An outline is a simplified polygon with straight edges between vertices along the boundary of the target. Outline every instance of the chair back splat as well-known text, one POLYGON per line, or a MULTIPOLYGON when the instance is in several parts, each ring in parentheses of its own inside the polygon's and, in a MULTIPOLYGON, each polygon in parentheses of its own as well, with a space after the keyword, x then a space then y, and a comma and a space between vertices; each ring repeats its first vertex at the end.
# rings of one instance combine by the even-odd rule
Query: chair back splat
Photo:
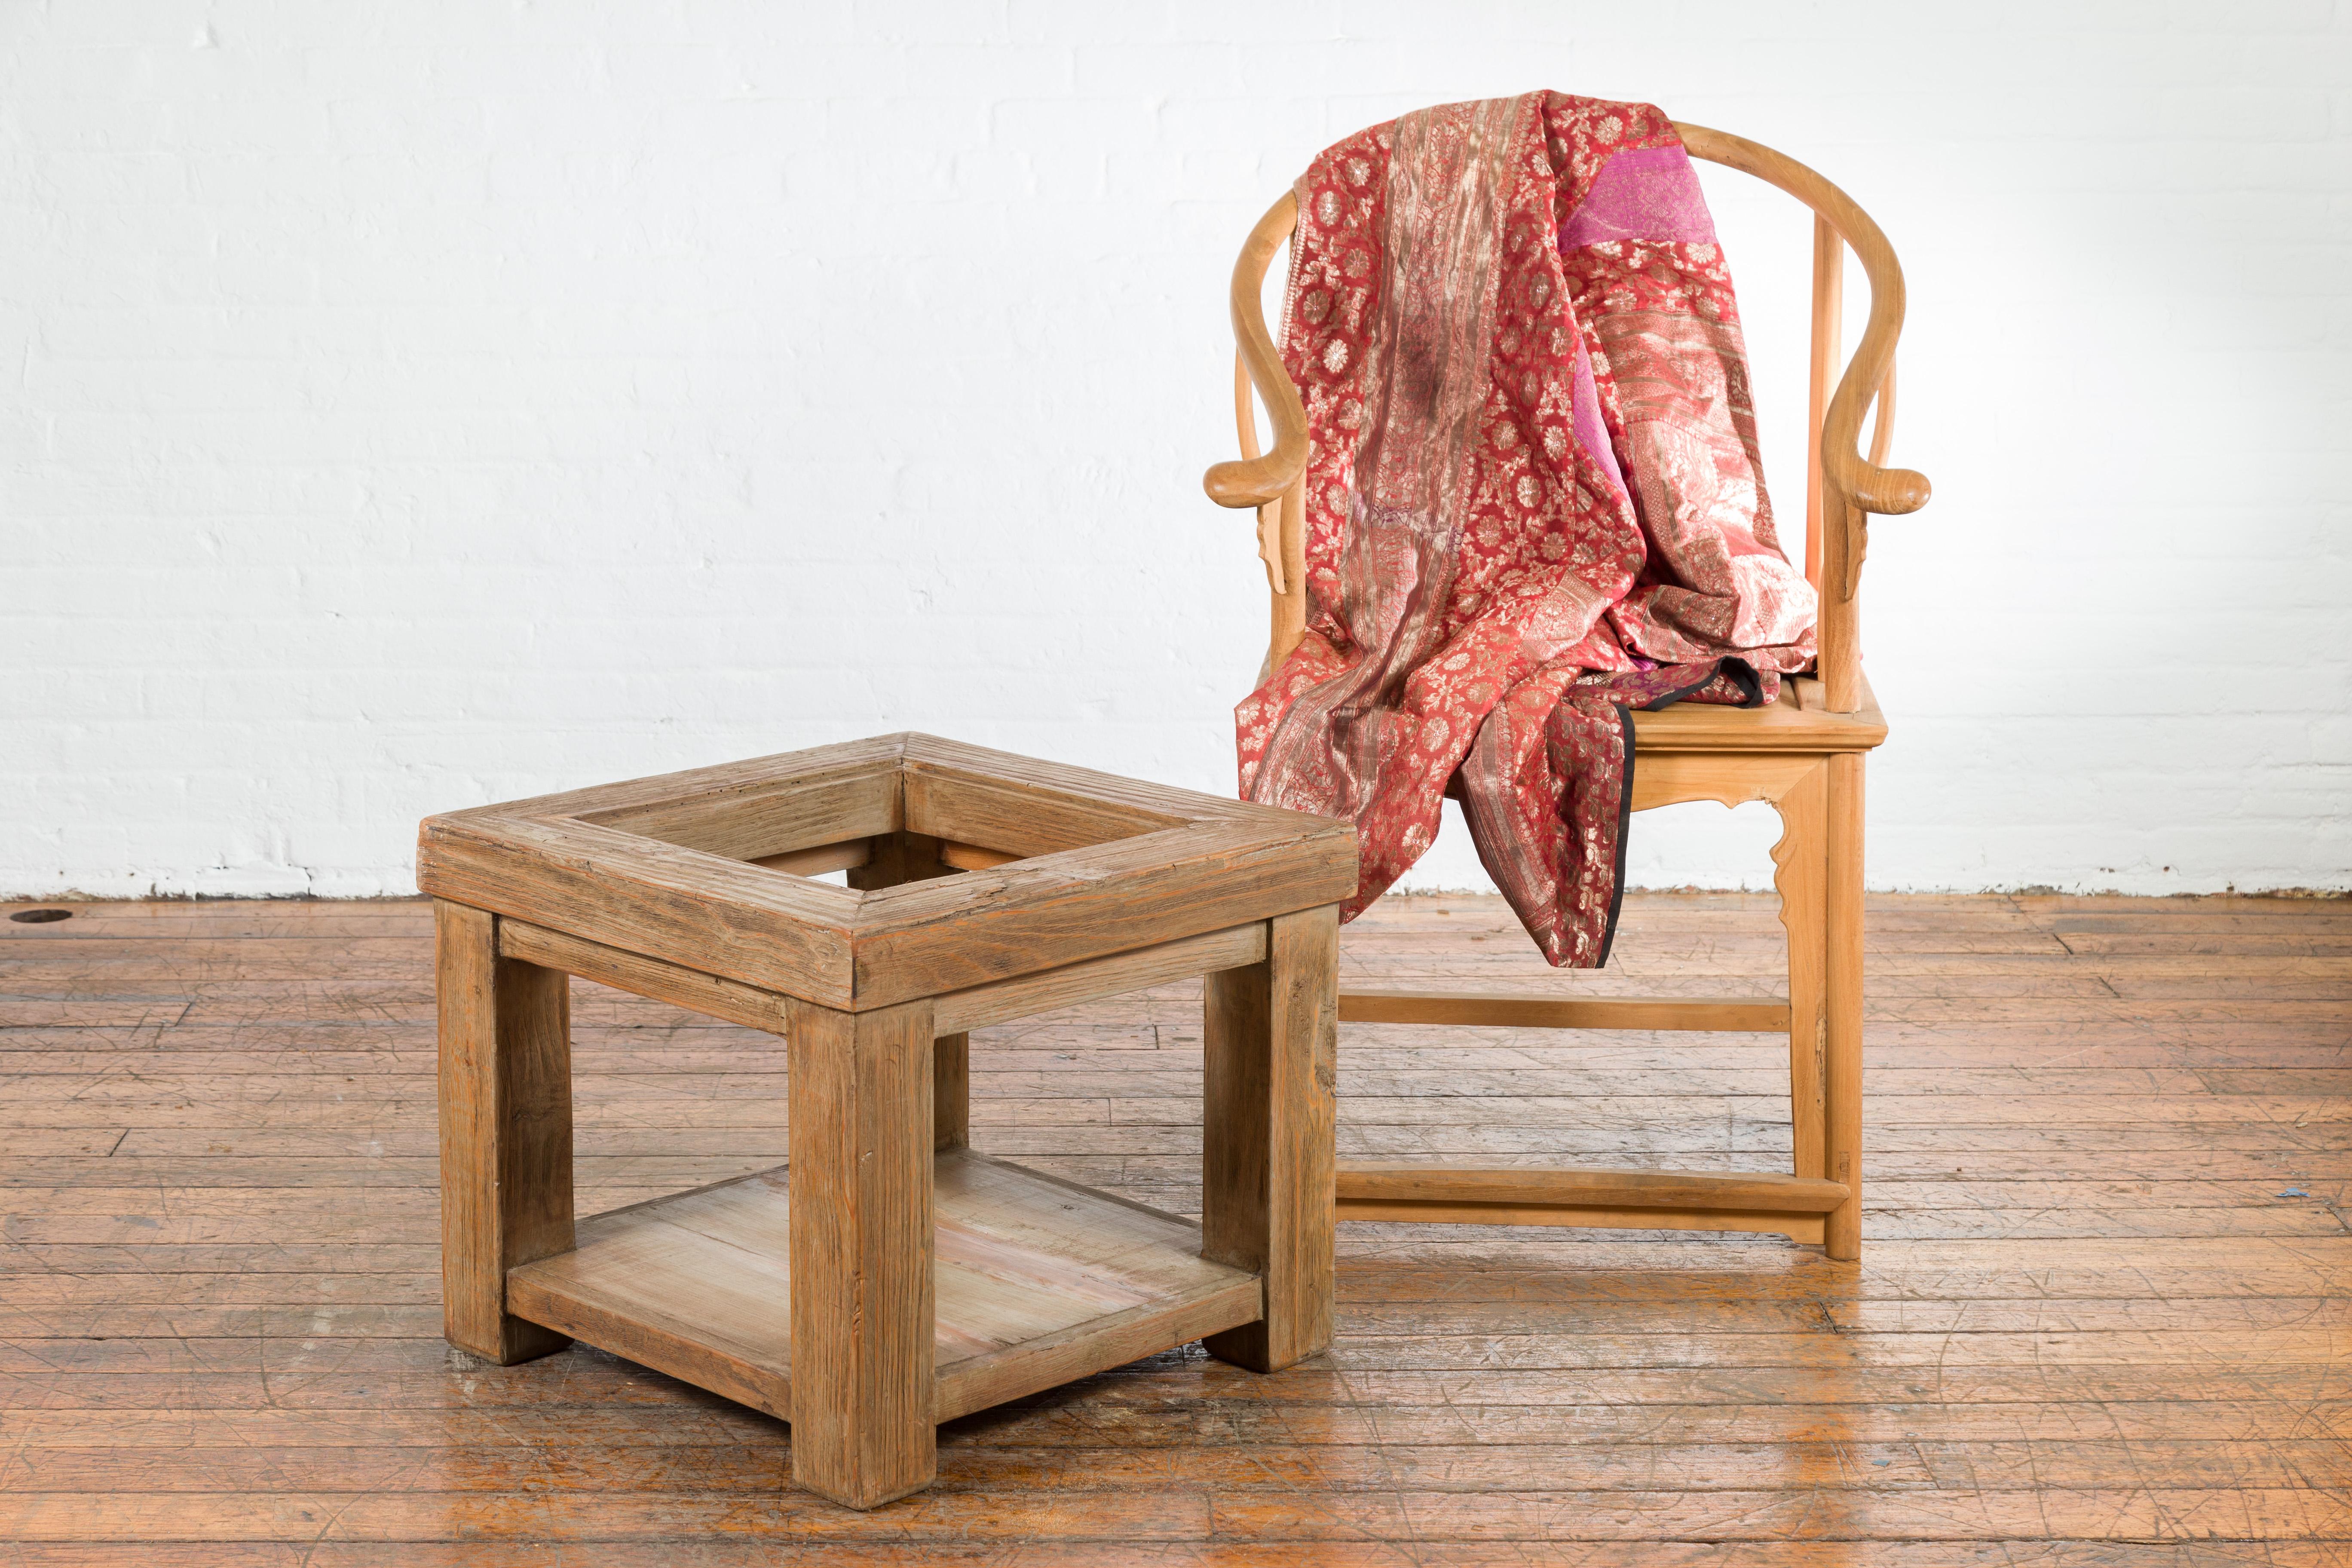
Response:
MULTIPOLYGON (((1819 600, 1817 676, 1786 680, 1780 701, 1755 710, 1687 705, 1635 715, 1634 810, 1697 800, 1771 803, 1784 826, 1773 856, 1789 952, 1787 995, 1655 998, 1358 989, 1339 995, 1341 1023, 1520 1027, 1789 1032, 1793 1169, 1788 1173, 1478 1166, 1341 1159, 1336 1185, 1338 1218, 1774 1232, 1853 1260, 1861 1245, 1863 776, 1864 760, 1887 731, 1860 666, 1858 591, 1869 514, 1906 515, 1927 504, 1930 486, 1920 473, 1886 467, 1894 425, 1896 346, 1906 310, 1902 269, 1883 231, 1845 193, 1810 167, 1755 142, 1698 125, 1675 126, 1688 154, 1763 179, 1814 213, 1810 369, 1805 574, 1819 600), (1871 300, 1860 342, 1839 372, 1844 258, 1859 257, 1871 300), (1865 457, 1860 433, 1874 403, 1877 411, 1865 457)), ((1203 488, 1221 507, 1254 509, 1272 608, 1262 681, 1303 637, 1307 619, 1303 478, 1310 454, 1307 413, 1265 321, 1261 298, 1267 269, 1297 225, 1296 197, 1284 194, 1252 227, 1233 270, 1229 304, 1237 349, 1234 396, 1241 457, 1209 468, 1203 488), (1263 405, 1273 446, 1263 447, 1255 418, 1263 405)))

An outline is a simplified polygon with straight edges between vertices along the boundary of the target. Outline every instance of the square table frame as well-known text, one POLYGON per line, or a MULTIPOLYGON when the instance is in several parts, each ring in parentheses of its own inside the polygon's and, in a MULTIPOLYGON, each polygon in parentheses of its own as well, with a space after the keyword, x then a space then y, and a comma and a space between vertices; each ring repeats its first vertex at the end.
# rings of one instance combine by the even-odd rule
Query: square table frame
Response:
POLYGON ((1337 904, 1356 884, 1349 826, 908 733, 440 816, 421 826, 418 881, 436 900, 446 1335, 453 1345, 508 1365, 585 1340, 790 1419, 795 1482, 853 1507, 874 1507, 934 1479, 935 1423, 1202 1337, 1213 1355, 1258 1371, 1279 1370, 1330 1343, 1337 904), (1192 1223, 969 1151, 967 1033, 973 1026, 1205 974, 1202 1218, 1192 1223), (567 975, 575 974, 786 1037, 792 1157, 785 1169, 574 1223, 567 975), (952 1193, 964 1247, 1018 1232, 1022 1262, 1108 1291, 1094 1316, 941 1365, 935 1194, 952 1193), (719 1287, 646 1264, 688 1205, 709 1224, 782 1233, 770 1268, 788 1275, 789 1352, 772 1322, 713 1326, 719 1287), (849 888, 810 879, 845 868, 849 888))

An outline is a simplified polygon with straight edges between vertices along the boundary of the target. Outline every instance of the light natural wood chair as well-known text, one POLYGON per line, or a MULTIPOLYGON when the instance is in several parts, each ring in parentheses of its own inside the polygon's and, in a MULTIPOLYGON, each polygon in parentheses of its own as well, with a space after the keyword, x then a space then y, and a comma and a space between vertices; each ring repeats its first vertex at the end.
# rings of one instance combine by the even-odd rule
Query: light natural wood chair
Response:
MULTIPOLYGON (((1759 1231, 1823 1245, 1832 1258, 1858 1258, 1861 1214, 1864 760, 1887 731, 1859 665, 1857 590, 1869 513, 1907 514, 1927 503, 1930 486, 1919 473, 1883 467, 1891 437, 1896 342, 1905 311, 1902 271, 1880 227, 1836 185, 1788 156, 1738 137, 1687 123, 1677 127, 1690 155, 1759 176, 1814 212, 1806 573, 1821 597, 1818 676, 1784 681, 1779 703, 1755 711, 1690 704, 1636 715, 1635 810, 1702 800, 1772 803, 1784 827, 1773 855, 1790 958, 1785 999, 1646 999, 1361 991, 1340 994, 1341 1022, 1612 1029, 1789 1031, 1794 1166, 1790 1174, 1488 1167, 1340 1161, 1337 1186, 1338 1218, 1759 1231), (1852 247, 1872 289, 1865 331, 1831 395, 1840 338, 1843 256, 1852 247), (1879 406, 1867 460, 1857 443, 1872 402, 1879 406)), ((1302 476, 1309 453, 1305 409, 1270 337, 1260 300, 1267 266, 1296 226, 1296 198, 1286 194, 1252 229, 1234 271, 1230 305, 1238 344, 1234 401, 1244 459, 1213 466, 1203 483, 1219 505, 1257 508, 1260 544, 1273 594, 1269 670, 1302 637, 1306 616, 1302 476), (1251 388, 1267 409, 1276 445, 1261 454, 1251 388)))

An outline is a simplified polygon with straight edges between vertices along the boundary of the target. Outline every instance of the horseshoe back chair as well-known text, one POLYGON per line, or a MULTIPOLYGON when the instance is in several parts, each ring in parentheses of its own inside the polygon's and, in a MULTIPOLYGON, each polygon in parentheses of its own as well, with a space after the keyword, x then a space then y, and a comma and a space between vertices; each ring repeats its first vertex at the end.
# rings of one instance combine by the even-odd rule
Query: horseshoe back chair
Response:
MULTIPOLYGON (((1887 730, 1859 666, 1857 588, 1869 514, 1907 514, 1927 503, 1930 486, 1919 473, 1883 467, 1892 435, 1895 349, 1904 312, 1904 283, 1894 251, 1874 220, 1814 170, 1756 142, 1696 125, 1676 126, 1690 155, 1759 176, 1814 212, 1805 573, 1821 597, 1816 672, 1784 681, 1778 703, 1754 711, 1689 704, 1635 715, 1634 811, 1698 800, 1771 803, 1784 829, 1773 854, 1788 948, 1788 995, 1780 999, 1648 999, 1386 990, 1342 991, 1340 1022, 1641 1030, 1781 1031, 1790 1040, 1794 1166, 1789 1174, 1439 1165, 1426 1163, 1339 1161, 1335 1201, 1338 1219, 1757 1231, 1822 1245, 1832 1259, 1858 1258, 1861 1215, 1864 760, 1887 730), (1872 295, 1862 342, 1831 392, 1839 351, 1843 256, 1849 247, 1859 256, 1872 295), (1866 460, 1857 442, 1872 402, 1878 410, 1866 460)), ((1273 596, 1268 671, 1304 635, 1303 472, 1309 454, 1306 413, 1265 322, 1260 293, 1269 262, 1296 227, 1296 197, 1285 194, 1249 233, 1232 278, 1231 312, 1237 341, 1235 406, 1243 458, 1210 468, 1203 487, 1220 506, 1257 509, 1260 548, 1273 596), (1252 390, 1267 409, 1275 447, 1260 452, 1252 390)))

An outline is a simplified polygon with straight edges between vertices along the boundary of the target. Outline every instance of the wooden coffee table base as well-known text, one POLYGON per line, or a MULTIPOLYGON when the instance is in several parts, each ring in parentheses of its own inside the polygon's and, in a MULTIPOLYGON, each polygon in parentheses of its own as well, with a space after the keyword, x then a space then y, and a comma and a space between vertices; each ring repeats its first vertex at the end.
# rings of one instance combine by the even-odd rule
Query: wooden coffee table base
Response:
MULTIPOLYGON (((1202 1258, 1201 1228, 1192 1222, 966 1150, 935 1155, 933 1252, 936 1288, 931 1422, 941 1422, 1261 1319, 1264 1293, 1256 1275, 1202 1258)), ((674 1195, 581 1222, 577 1249, 510 1271, 507 1304, 517 1315, 789 1420, 792 1415, 792 1345, 788 1319, 774 1309, 789 1294, 789 1179, 782 1168, 711 1188, 674 1195)))
POLYGON ((898 738, 428 820, 419 879, 438 899, 445 1326, 451 1343, 507 1365, 584 1341, 791 1421, 794 1481, 846 1505, 866 1509, 927 1486, 936 1473, 935 1424, 1193 1341, 1254 1371, 1278 1371, 1330 1342, 1337 910, 1355 875, 1347 826, 916 738, 898 738), (1202 1219, 1199 1224, 975 1152, 966 1146, 966 1030, 1194 974, 1204 975, 1202 1219), (775 1170, 574 1222, 572 1211, 568 973, 784 1034, 789 1045, 791 1161, 775 1170), (773 941, 701 952, 681 932, 762 927, 773 941), (779 865, 856 867, 852 889, 815 883, 779 865), (953 810, 957 789, 1002 796, 1001 815, 953 810), (659 825, 659 851, 637 849, 615 821, 659 825), (674 848, 690 841, 730 843, 733 856, 674 848), (1060 837, 1074 847, 1014 857, 1060 837))

